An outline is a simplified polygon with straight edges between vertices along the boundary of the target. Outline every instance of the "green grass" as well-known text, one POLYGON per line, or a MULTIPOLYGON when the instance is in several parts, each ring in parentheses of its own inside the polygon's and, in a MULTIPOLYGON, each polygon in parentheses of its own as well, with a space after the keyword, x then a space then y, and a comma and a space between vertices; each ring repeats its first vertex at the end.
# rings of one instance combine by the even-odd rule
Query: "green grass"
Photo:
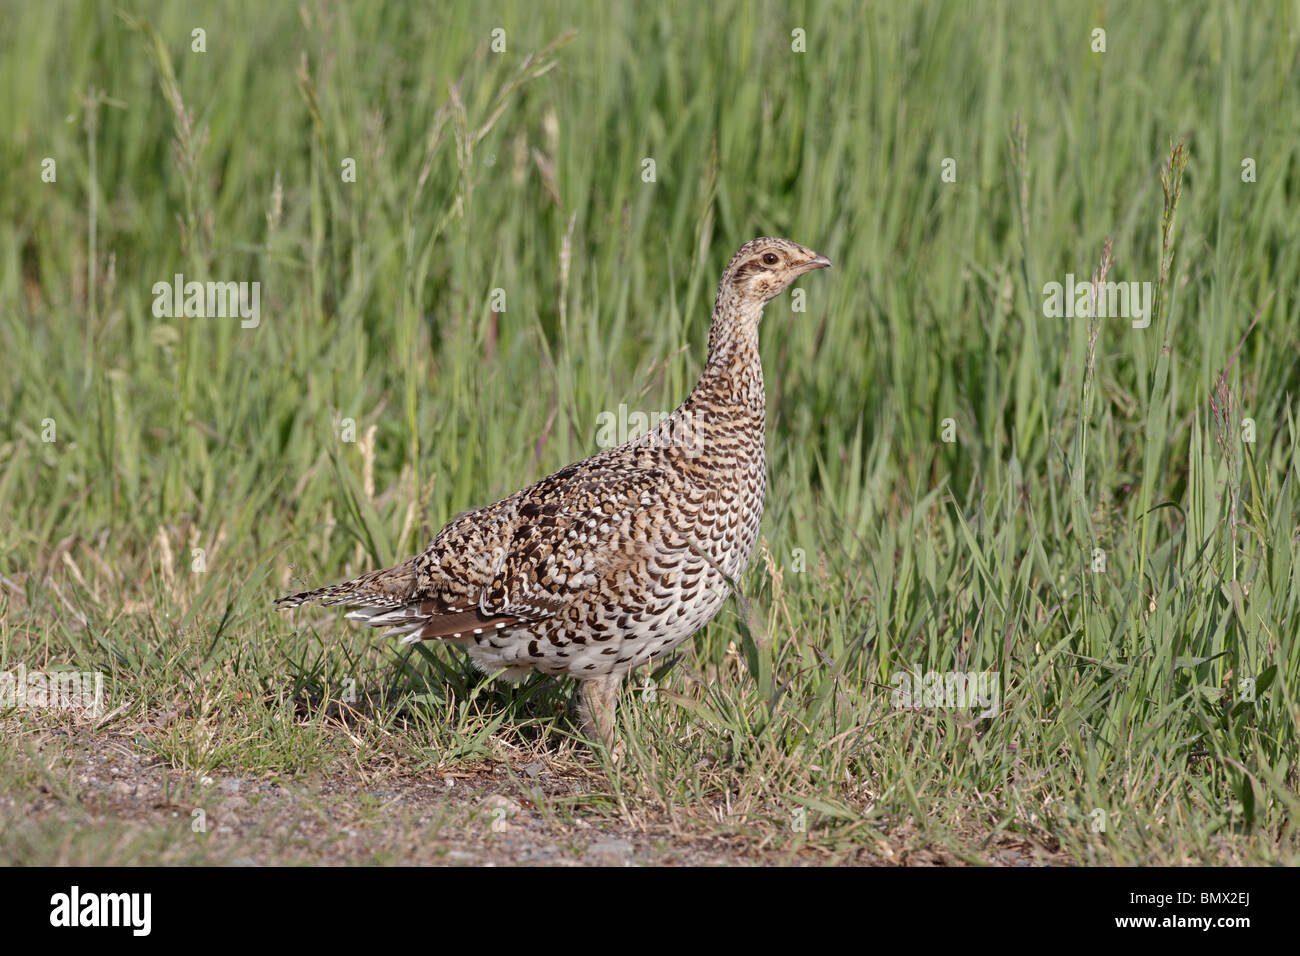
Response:
MULTIPOLYGON (((9 4, 0 50, 7 101, 0 284, 0 668, 104 670, 111 716, 96 723, 183 775, 414 772, 505 761, 542 749, 574 762, 571 688, 538 678, 515 690, 486 682, 449 648, 400 649, 325 613, 274 614, 273 596, 405 558, 450 519, 592 452, 601 411, 673 409, 699 374, 716 276, 736 245, 758 234, 786 235, 831 257, 836 268, 802 281, 807 311, 778 298, 762 327, 769 400, 769 491, 762 546, 742 584, 753 614, 729 606, 654 686, 624 695, 625 767, 593 773, 584 810, 624 821, 660 813, 688 833, 728 833, 742 849, 849 859, 899 839, 982 862, 1001 841, 1026 840, 1064 861, 1125 864, 1296 861, 1300 598, 1297 391, 1300 387, 1299 10, 1295 3, 894 5, 738 3, 709 4, 301 5, 9 4), (1043 317, 1043 284, 1092 274, 1113 237, 1112 279, 1159 285, 1152 325, 1043 317), (261 320, 154 317, 152 285, 179 272, 189 279, 261 282, 261 320), (904 670, 989 672, 1001 682, 1000 714, 941 706, 894 707, 894 678, 904 670), (1104 55, 1088 48, 1095 26, 1108 31, 1104 55), (190 52, 193 28, 206 29, 207 53, 190 52), (806 29, 807 53, 791 52, 792 29, 806 29), (43 158, 57 161, 57 183, 41 182, 43 158)), ((112 833, 68 856, 58 831, 0 831, 0 860, 123 860, 112 833)), ((67 771, 30 746, 0 749, 0 786, 20 796, 67 771)), ((130 859, 193 860, 185 826, 132 838, 130 859)), ((18 709, 13 727, 38 735, 59 718, 18 709)))

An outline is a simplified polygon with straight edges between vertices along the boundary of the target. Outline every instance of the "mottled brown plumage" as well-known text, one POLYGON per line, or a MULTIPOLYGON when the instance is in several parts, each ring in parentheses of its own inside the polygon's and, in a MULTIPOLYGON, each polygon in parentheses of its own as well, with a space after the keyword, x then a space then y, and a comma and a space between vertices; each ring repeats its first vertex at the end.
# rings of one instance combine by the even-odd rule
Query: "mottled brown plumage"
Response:
POLYGON ((571 465, 495 504, 461 515, 444 528, 425 551, 392 568, 369 573, 346 583, 279 598, 281 608, 311 603, 355 606, 348 616, 403 636, 403 641, 442 640, 465 647, 478 667, 517 680, 532 669, 582 680, 586 730, 613 746, 615 701, 621 680, 630 670, 668 652, 702 628, 722 608, 731 580, 743 574, 757 537, 765 493, 764 388, 757 333, 763 306, 804 272, 831 265, 827 259, 787 239, 758 238, 741 246, 723 273, 714 305, 706 370, 686 401, 657 427, 630 442, 571 465))

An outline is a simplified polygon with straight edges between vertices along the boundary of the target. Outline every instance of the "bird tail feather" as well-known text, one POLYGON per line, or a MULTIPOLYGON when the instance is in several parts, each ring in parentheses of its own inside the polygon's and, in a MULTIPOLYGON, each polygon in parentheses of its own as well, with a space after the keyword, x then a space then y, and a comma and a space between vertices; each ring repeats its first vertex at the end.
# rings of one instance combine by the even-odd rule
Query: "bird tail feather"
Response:
POLYGON ((342 583, 279 597, 275 602, 277 608, 283 610, 304 605, 328 605, 350 604, 371 608, 381 609, 395 607, 406 603, 404 596, 409 589, 410 575, 405 565, 371 572, 342 583))

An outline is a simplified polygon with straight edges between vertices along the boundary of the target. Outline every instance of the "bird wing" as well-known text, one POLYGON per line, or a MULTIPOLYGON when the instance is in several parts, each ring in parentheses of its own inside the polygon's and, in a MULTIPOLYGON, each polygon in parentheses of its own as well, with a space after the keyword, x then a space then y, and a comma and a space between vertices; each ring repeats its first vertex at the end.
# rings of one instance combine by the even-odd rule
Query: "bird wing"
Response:
POLYGON ((280 598, 281 608, 311 603, 354 606, 348 617, 402 636, 405 642, 435 639, 455 639, 554 616, 609 574, 647 558, 648 507, 662 495, 662 471, 598 458, 570 465, 503 501, 458 516, 439 533, 425 552, 393 568, 369 573, 346 583, 280 598))
POLYGON ((647 533, 651 506, 662 496, 663 473, 652 468, 599 469, 586 463, 561 470, 522 492, 516 511, 518 518, 512 538, 478 604, 485 613, 511 615, 534 619, 554 616, 612 572, 633 566, 648 557, 647 533))

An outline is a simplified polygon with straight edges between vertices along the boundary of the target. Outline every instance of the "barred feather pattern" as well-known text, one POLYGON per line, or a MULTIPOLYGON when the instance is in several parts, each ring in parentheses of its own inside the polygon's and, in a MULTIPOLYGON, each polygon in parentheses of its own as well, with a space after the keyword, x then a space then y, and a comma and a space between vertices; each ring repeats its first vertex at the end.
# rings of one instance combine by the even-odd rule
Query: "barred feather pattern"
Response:
POLYGON ((409 642, 439 640, 464 647, 479 668, 517 680, 533 670, 590 680, 614 678, 667 653, 700 630, 724 606, 730 584, 745 571, 761 525, 765 491, 765 397, 757 334, 763 306, 802 273, 830 264, 825 258, 789 240, 762 237, 745 244, 727 264, 715 299, 706 368, 687 400, 653 430, 627 443, 571 465, 498 502, 458 516, 439 533, 426 550, 392 568, 368 573, 348 582, 280 598, 282 609, 305 604, 348 605, 351 617, 409 642))

